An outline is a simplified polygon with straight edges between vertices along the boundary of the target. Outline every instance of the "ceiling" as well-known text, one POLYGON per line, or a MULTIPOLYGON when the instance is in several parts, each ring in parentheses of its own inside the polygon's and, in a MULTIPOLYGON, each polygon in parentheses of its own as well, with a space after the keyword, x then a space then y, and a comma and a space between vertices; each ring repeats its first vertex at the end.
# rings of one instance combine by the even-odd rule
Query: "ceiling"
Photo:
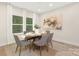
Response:
POLYGON ((41 14, 42 13, 44 13, 52 10, 66 6, 72 3, 73 2, 8 2, 12 5, 20 8, 26 9, 33 12, 41 14))

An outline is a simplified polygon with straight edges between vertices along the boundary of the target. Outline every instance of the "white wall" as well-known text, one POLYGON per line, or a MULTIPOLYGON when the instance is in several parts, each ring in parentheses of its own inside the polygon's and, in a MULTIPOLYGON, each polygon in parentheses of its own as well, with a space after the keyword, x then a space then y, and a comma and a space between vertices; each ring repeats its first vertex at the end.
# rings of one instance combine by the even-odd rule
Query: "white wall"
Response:
MULTIPOLYGON (((79 3, 77 3, 66 7, 55 10, 44 14, 41 16, 41 21, 46 17, 51 16, 55 16, 56 15, 60 17, 61 17, 61 18, 63 22, 62 28, 63 26, 62 30, 57 30, 55 31, 53 40, 54 40, 67 43, 75 45, 78 45, 79 47, 79 25, 78 27, 79 23, 79 3)), ((60 18, 59 17, 59 19, 60 19, 60 18)))
POLYGON ((7 32, 6 25, 6 20, 7 16, 6 18, 7 14, 7 9, 6 11, 7 7, 6 9, 6 4, 2 3, 0 3, 0 46, 5 45, 7 42, 7 38, 6 33, 7 35, 6 30, 7 32))
POLYGON ((35 15, 35 19, 34 17, 34 13, 31 12, 26 10, 15 7, 8 4, 2 3, 0 3, 0 46, 6 45, 7 44, 14 43, 15 42, 12 31, 12 15, 23 16, 23 23, 24 21, 23 27, 23 31, 27 30, 26 29, 26 24, 25 26, 26 22, 25 24, 26 20, 25 22, 27 16, 28 17, 34 18, 33 19, 33 24, 35 24, 35 21, 34 20, 38 21, 37 20, 37 14, 35 15))
POLYGON ((40 15, 39 15, 35 13, 33 15, 34 22, 33 20, 33 30, 35 30, 34 26, 37 24, 38 25, 40 25, 40 15))

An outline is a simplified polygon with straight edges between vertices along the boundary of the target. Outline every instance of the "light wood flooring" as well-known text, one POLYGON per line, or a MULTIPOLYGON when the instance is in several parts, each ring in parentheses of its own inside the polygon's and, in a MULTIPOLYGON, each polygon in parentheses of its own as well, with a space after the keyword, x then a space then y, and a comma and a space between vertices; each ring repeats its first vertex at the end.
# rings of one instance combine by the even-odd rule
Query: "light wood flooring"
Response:
MULTIPOLYGON (((56 41, 52 41, 53 45, 53 49, 50 45, 47 53, 46 49, 43 49, 42 52, 42 56, 79 56, 79 47, 74 46, 63 43, 58 42, 56 41)), ((0 56, 18 56, 19 55, 19 51, 18 50, 16 54, 15 52, 16 46, 16 44, 11 44, 9 45, 5 45, 7 46, 0 47, 0 56)), ((31 52, 28 48, 24 49, 26 48, 23 48, 21 54, 21 56, 41 56, 39 54, 39 50, 33 50, 35 51, 31 50, 31 52)))

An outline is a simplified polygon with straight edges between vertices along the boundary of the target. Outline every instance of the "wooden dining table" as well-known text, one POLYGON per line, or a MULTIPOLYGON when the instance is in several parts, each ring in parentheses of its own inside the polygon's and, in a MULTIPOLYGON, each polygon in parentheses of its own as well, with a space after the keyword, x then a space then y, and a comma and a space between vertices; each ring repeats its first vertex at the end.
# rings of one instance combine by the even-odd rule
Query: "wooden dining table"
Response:
POLYGON ((35 35, 33 36, 27 36, 26 35, 25 40, 29 41, 27 40, 33 40, 33 42, 37 39, 39 39, 40 40, 42 36, 43 35, 35 35))
POLYGON ((19 38, 21 40, 31 40, 35 41, 36 38, 41 39, 43 33, 36 33, 28 32, 30 33, 22 34, 16 34, 19 38))

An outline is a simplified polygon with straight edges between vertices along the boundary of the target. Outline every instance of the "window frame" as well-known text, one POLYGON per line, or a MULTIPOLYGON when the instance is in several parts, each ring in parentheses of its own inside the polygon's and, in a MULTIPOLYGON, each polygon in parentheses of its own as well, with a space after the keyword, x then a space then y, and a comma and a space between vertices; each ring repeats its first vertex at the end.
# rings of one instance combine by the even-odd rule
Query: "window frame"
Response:
POLYGON ((33 30, 33 19, 32 17, 26 17, 26 30, 27 32, 27 28, 28 24, 30 26, 32 26, 32 29, 30 30, 33 30), (27 23, 27 18, 31 18, 32 19, 32 23, 30 24, 27 23))
POLYGON ((21 17, 22 17, 22 24, 14 24, 13 21, 13 17, 18 15, 12 15, 12 29, 12 33, 20 33, 22 32, 14 32, 13 29, 14 31, 13 26, 14 25, 21 25, 22 27, 22 31, 23 33, 23 16, 18 16, 21 17))

